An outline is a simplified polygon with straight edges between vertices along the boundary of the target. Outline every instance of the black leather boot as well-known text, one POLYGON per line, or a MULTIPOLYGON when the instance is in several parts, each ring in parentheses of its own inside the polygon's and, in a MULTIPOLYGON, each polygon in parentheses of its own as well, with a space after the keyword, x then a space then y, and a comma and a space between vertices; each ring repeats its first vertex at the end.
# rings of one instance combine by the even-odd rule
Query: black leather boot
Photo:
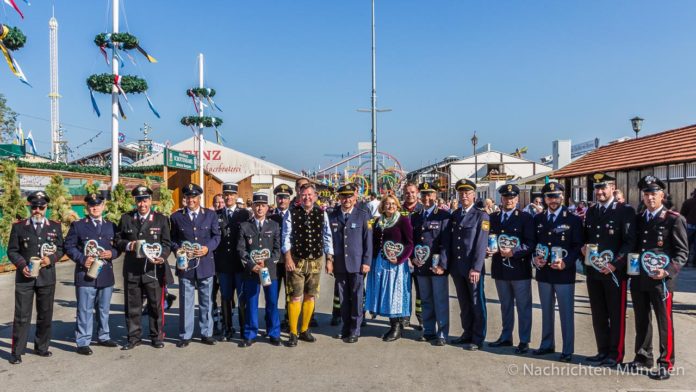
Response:
POLYGON ((389 342, 397 340, 402 337, 403 325, 403 320, 399 318, 394 319, 390 319, 390 323, 392 326, 390 330, 387 334, 382 340, 389 342))

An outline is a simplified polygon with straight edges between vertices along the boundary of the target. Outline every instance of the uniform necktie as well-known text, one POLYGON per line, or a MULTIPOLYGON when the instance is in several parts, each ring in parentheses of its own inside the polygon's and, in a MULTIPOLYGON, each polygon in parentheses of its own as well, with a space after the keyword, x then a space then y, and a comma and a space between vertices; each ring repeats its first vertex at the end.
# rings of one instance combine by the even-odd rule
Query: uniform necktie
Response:
POLYGON ((192 213, 191 218, 192 221, 195 221, 197 216, 197 213, 193 212, 195 213, 192 213))
POLYGON ((261 232, 262 230, 262 224, 263 226, 262 222, 259 221, 258 224, 258 231, 261 232))
POLYGON ((42 222, 36 222, 34 226, 36 233, 39 234, 41 232, 42 228, 42 222))
POLYGON ((555 215, 553 214, 549 214, 548 219, 548 223, 553 223, 554 221, 555 215))
POLYGON ((651 222, 653 216, 650 212, 646 212, 646 223, 650 223, 650 220, 651 222))
POLYGON ((141 226, 143 224, 145 220, 145 216, 141 216, 140 215, 139 220, 141 226))
POLYGON ((600 209, 601 214, 604 214, 605 213, 607 208, 605 206, 601 206, 600 209))
POLYGON ((501 224, 505 223, 507 220, 508 215, 505 213, 502 214, 501 224))
POLYGON ((344 221, 347 222, 349 215, 349 213, 344 213, 344 221))
POLYGON ((95 223, 97 233, 101 233, 102 226, 102 222, 100 218, 99 220, 96 220, 95 223))

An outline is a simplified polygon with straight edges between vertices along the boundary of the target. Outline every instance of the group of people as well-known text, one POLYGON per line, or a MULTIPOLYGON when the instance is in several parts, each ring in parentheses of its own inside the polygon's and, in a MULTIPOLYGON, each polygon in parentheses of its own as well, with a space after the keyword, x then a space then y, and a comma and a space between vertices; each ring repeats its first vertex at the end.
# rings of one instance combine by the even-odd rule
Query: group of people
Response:
POLYGON ((458 206, 453 212, 440 207, 433 183, 406 184, 401 201, 391 193, 378 200, 376 214, 358 204, 358 187, 348 183, 337 190, 338 205, 328 210, 318 207, 316 186, 303 177, 292 187, 282 184, 273 190, 276 208, 271 210, 267 193, 254 193, 251 211, 237 205, 237 184, 223 184, 223 205, 214 210, 201 207, 201 188, 193 183, 183 189, 185 207, 168 217, 152 209, 152 191, 144 185, 132 189, 137 208, 123 215, 117 225, 101 218, 105 202, 98 193, 85 196, 87 216, 72 224, 64 242, 60 225, 45 218, 48 197, 43 191, 30 194, 31 217, 13 224, 7 255, 17 269, 11 363, 20 364, 27 344, 33 302, 36 295, 37 324, 34 350, 41 356, 52 356, 49 347, 56 278, 55 264, 65 253, 75 264, 77 315, 75 334, 78 354, 91 355, 93 323, 98 323, 96 345, 117 347, 109 332, 109 310, 114 284, 113 260, 124 253, 123 270, 128 339, 122 350, 132 350, 141 344, 142 300, 147 299, 150 344, 158 349, 164 346, 164 301, 167 284, 175 281, 167 257, 175 254, 180 299, 178 348, 188 347, 194 332, 194 293, 198 292, 200 342, 215 345, 212 315, 214 279, 219 283, 222 319, 221 340, 233 339, 233 309, 238 309, 240 348, 254 345, 259 335, 258 300, 263 288, 265 303, 265 334, 271 344, 281 346, 280 287, 284 280, 288 337, 284 344, 289 347, 317 341, 310 331, 322 270, 335 277, 335 324, 342 325, 335 337, 351 344, 359 340, 366 312, 388 318, 390 326, 382 340, 397 341, 409 322, 414 301, 422 334, 417 340, 444 347, 449 335, 449 281, 455 286, 463 335, 449 342, 473 351, 484 347, 487 331, 487 315, 485 291, 485 259, 491 257, 491 272, 501 305, 502 333, 489 347, 513 346, 515 311, 519 321, 516 354, 528 353, 532 326, 532 277, 537 281, 542 313, 541 342, 532 354, 541 356, 555 353, 555 310, 558 305, 562 338, 560 361, 571 362, 574 351, 574 309, 576 260, 585 260, 597 354, 587 359, 608 368, 622 365, 624 359, 627 286, 630 290, 635 314, 636 334, 631 368, 653 368, 651 311, 655 313, 660 337, 658 367, 649 376, 658 379, 669 378, 675 359, 672 305, 676 278, 688 255, 686 221, 681 215, 663 207, 665 183, 650 175, 638 182, 646 212, 639 213, 614 197, 615 179, 605 173, 593 175, 594 205, 587 209, 584 221, 564 207, 564 186, 551 181, 542 188, 545 211, 531 214, 519 208, 519 187, 509 183, 498 188, 502 201, 499 210, 489 214, 476 207, 476 184, 464 178, 456 183, 458 206), (641 261, 645 268, 634 268, 641 261))

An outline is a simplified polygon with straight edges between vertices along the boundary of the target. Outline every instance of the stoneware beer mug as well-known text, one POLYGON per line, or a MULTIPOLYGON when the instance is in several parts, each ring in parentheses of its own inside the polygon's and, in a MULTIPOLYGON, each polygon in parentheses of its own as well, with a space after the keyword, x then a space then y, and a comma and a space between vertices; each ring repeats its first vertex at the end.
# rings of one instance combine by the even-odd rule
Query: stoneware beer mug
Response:
POLYGON ((41 267, 41 258, 37 257, 32 257, 30 258, 29 269, 31 277, 38 277, 41 267))

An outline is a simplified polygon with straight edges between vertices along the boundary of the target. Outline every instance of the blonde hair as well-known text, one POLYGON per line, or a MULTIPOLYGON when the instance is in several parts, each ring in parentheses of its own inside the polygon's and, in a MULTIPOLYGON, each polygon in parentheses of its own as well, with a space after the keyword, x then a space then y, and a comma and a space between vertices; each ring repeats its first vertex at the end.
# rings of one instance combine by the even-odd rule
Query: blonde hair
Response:
POLYGON ((394 195, 390 194, 388 194, 383 197, 379 204, 378 209, 379 213, 382 214, 384 213, 385 209, 384 205, 387 200, 393 200, 397 207, 397 211, 400 211, 402 208, 400 203, 398 199, 394 195))

